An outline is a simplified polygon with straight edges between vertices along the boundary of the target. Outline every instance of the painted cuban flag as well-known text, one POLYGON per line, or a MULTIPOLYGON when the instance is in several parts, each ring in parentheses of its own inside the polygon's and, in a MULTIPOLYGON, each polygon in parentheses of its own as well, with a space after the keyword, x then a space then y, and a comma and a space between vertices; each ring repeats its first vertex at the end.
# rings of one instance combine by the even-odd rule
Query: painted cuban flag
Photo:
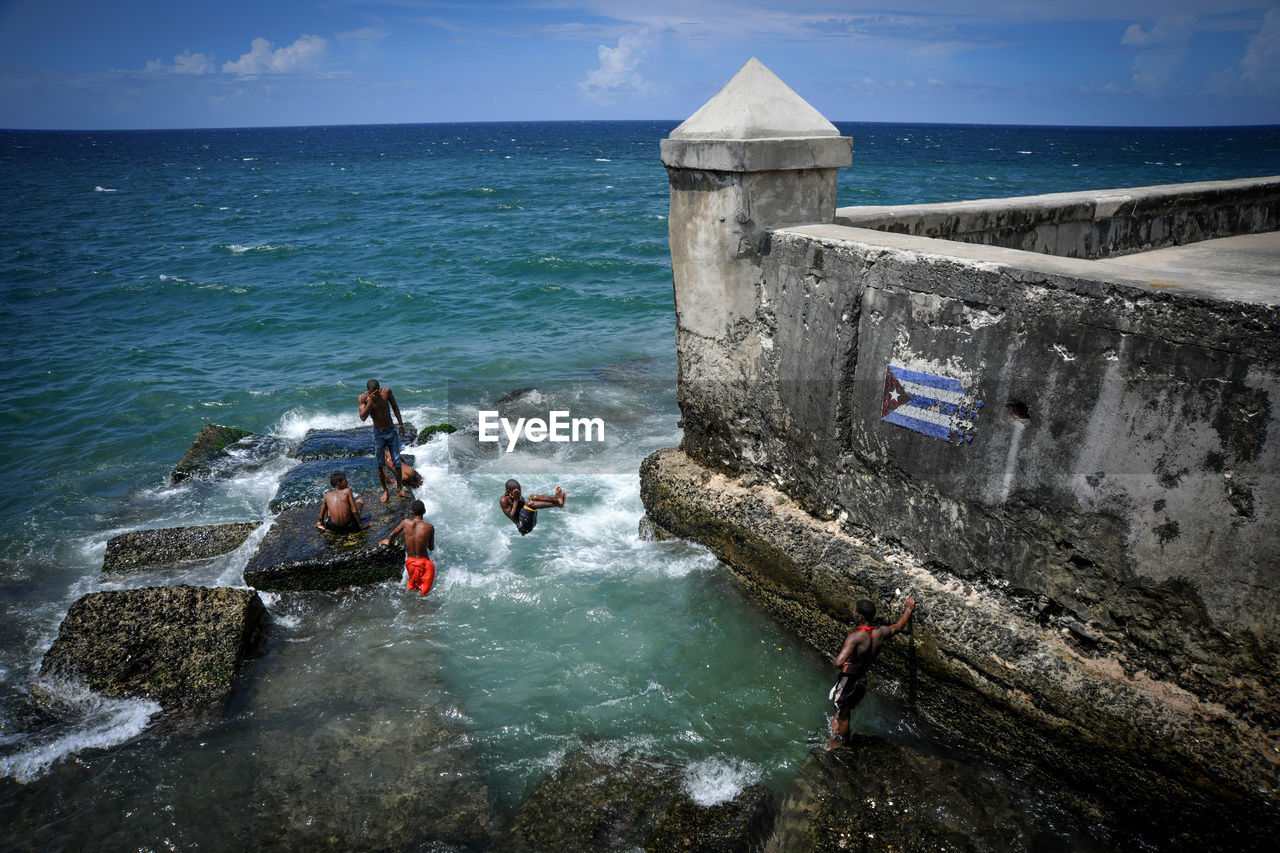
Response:
POLYGON ((954 438, 971 443, 975 420, 983 403, 972 399, 966 386, 959 380, 941 375, 918 371, 890 363, 886 369, 882 410, 882 420, 929 436, 948 441, 954 438))

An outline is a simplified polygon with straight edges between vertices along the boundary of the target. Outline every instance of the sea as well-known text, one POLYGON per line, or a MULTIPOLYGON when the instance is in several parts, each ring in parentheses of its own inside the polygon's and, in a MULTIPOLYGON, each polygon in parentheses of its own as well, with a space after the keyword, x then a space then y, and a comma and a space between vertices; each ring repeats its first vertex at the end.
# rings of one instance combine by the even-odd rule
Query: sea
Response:
MULTIPOLYGON (((0 385, 0 836, 0 849, 232 850, 242 844, 257 768, 333 742, 313 735, 334 721, 376 715, 390 730, 429 707, 463 729, 498 813, 507 817, 572 748, 604 744, 676 762, 697 802, 718 803, 757 783, 782 794, 807 753, 824 744, 834 649, 812 650, 757 611, 712 554, 695 544, 642 540, 638 464, 651 451, 679 444, 667 182, 658 147, 677 121, 441 124, 114 132, 0 131, 0 385), (243 669, 227 708, 182 723, 149 701, 112 699, 40 677, 40 665, 70 604, 92 591, 172 584, 243 586, 243 567, 272 519, 266 508, 293 461, 283 452, 227 477, 171 483, 173 468, 204 424, 224 424, 298 443, 311 429, 358 427, 356 398, 371 377, 392 388, 406 421, 476 429, 479 413, 510 397, 604 422, 592 441, 534 443, 459 456, 442 435, 409 449, 425 482, 417 491, 436 530, 437 585, 425 599, 395 582, 331 593, 263 594, 270 621, 264 648, 243 669), (267 521, 242 549, 208 562, 108 580, 99 575, 108 539, 136 529, 267 521), (497 506, 508 477, 534 491, 567 490, 566 507, 542 511, 537 529, 523 539, 497 506), (58 708, 55 718, 36 711, 35 697, 58 708)), ((854 140, 853 165, 840 171, 838 205, 912 203, 1280 175, 1280 127, 1148 128, 839 123, 854 140)), ((932 737, 890 680, 880 680, 854 717, 854 730, 929 745, 932 737)), ((1100 843, 1095 829, 1061 822, 1044 830, 1068 847, 1100 843)), ((363 784, 374 793, 400 754, 390 749, 363 784)))

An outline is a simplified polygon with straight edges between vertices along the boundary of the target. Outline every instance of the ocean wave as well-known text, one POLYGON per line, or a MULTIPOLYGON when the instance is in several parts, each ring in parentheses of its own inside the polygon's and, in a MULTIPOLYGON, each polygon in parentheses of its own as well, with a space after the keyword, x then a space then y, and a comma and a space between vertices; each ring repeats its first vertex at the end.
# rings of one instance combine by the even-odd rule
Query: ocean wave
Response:
POLYGON ((241 255, 249 253, 264 253, 296 251, 296 247, 291 244, 271 244, 250 245, 236 244, 221 244, 216 246, 216 248, 228 251, 235 255, 241 255))
POLYGON ((748 786, 759 783, 762 777, 761 769, 757 765, 741 760, 713 757, 691 764, 685 768, 683 783, 684 790, 697 805, 708 807, 730 801, 748 786))
POLYGON ((146 728, 152 716, 161 710, 160 705, 152 700, 107 698, 94 693, 82 685, 63 681, 45 680, 35 685, 49 702, 56 706, 61 717, 69 718, 71 722, 53 726, 36 736, 21 738, 19 749, 0 757, 0 778, 9 777, 24 785, 45 774, 53 765, 78 752, 88 749, 104 749, 120 744, 136 736, 146 728))

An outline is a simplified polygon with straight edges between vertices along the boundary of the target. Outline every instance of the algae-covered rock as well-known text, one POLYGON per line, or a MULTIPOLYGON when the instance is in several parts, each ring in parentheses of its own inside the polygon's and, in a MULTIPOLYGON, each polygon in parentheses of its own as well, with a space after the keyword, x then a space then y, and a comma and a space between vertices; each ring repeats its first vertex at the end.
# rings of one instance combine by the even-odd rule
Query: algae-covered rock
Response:
POLYGON ((251 470, 284 450, 287 443, 279 437, 259 435, 242 429, 208 423, 197 435, 187 452, 177 464, 171 475, 171 482, 177 483, 192 477, 206 477, 223 476, 242 470, 251 470))
MULTIPOLYGON (((341 459, 365 456, 372 456, 374 448, 374 430, 372 426, 339 429, 313 429, 308 432, 292 455, 302 461, 326 459, 341 459)), ((418 437, 418 430, 411 422, 404 422, 405 433, 401 438, 402 446, 409 446, 415 443, 418 437)))
POLYGON ((246 566, 244 573, 246 583, 260 590, 334 590, 350 586, 377 583, 399 578, 405 554, 401 548, 379 546, 377 542, 387 537, 399 522, 409 515, 410 500, 397 498, 393 488, 391 500, 384 504, 375 497, 366 500, 363 510, 364 518, 372 522, 370 527, 357 533, 335 534, 315 528, 319 512, 320 497, 316 496, 313 506, 298 507, 281 512, 246 566))
POLYGON ((515 819, 509 846, 511 850, 568 853, 608 850, 685 851, 759 851, 772 826, 773 802, 769 789, 754 785, 730 802, 712 806, 696 805, 683 789, 680 766, 640 753, 597 748, 571 750, 559 767, 541 781, 525 801, 515 819))
POLYGON ((706 806, 699 805, 687 797, 680 797, 673 804, 666 817, 643 848, 650 853, 678 853, 682 851, 705 853, 754 853, 761 850, 772 829, 775 817, 775 806, 772 792, 764 785, 753 785, 742 790, 732 801, 706 806))
POLYGON ((977 851, 982 850, 1104 850, 1117 840, 1103 837, 1100 830, 1029 790, 1020 780, 994 778, 994 769, 922 752, 906 745, 871 736, 855 735, 850 747, 811 753, 799 770, 793 791, 783 799, 766 853, 824 853, 835 850, 977 851))
POLYGON ((659 542, 679 539, 675 535, 668 531, 646 514, 639 519, 637 532, 639 538, 643 541, 659 542))
POLYGON ((64 619, 58 637, 42 661, 42 675, 84 679, 92 690, 107 696, 150 698, 167 708, 196 706, 224 699, 243 660, 255 649, 265 630, 268 615, 257 593, 252 590, 179 586, 90 593, 73 604, 64 619))
POLYGON ((260 526, 260 521, 228 524, 155 529, 132 532, 114 537, 108 541, 102 569, 103 574, 117 574, 152 569, 172 567, 184 562, 215 557, 232 551, 238 547, 260 526))
POLYGON ((439 433, 450 435, 457 431, 455 427, 448 423, 441 423, 437 425, 430 425, 422 429, 418 434, 414 444, 419 445, 425 444, 435 435, 439 433))
MULTIPOLYGON (((371 455, 363 458, 345 459, 324 458, 301 463, 286 473, 268 506, 268 512, 275 513, 291 508, 314 507, 318 515, 320 501, 331 488, 330 479, 331 474, 340 470, 346 475, 349 484, 356 496, 365 499, 367 503, 379 502, 382 488, 377 475, 377 467, 371 455)), ((395 495, 394 482, 388 473, 389 495, 394 499, 395 495)), ((402 459, 410 465, 414 464, 415 456, 403 453, 402 459)))

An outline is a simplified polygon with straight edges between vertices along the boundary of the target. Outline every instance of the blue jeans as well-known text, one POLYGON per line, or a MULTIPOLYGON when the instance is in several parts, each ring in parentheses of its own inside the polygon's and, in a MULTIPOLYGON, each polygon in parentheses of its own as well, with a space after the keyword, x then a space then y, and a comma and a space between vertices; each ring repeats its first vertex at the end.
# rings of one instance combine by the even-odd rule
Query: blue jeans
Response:
POLYGON ((393 427, 386 430, 374 430, 375 458, 378 466, 383 465, 385 449, 390 449, 393 467, 398 469, 401 465, 401 440, 397 429, 393 427))

